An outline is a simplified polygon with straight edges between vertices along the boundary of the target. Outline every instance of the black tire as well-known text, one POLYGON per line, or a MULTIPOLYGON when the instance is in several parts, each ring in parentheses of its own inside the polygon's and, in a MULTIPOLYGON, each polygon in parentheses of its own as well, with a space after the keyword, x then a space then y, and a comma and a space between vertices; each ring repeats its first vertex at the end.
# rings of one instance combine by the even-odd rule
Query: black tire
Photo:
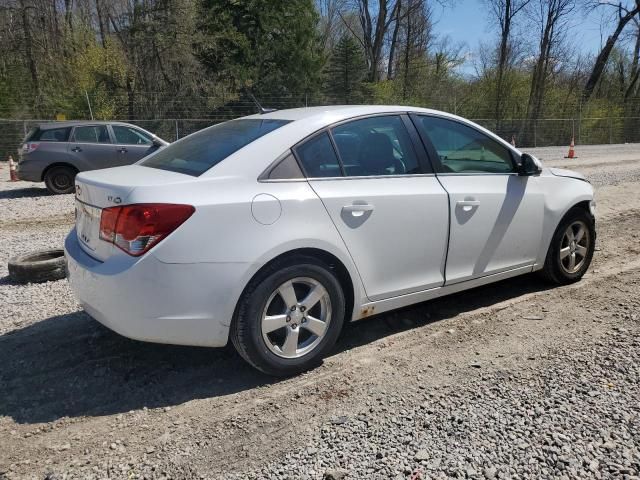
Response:
POLYGON ((540 275, 548 282, 560 285, 570 284, 580 280, 589 268, 594 253, 596 237, 594 217, 590 213, 579 207, 573 207, 563 218, 559 224, 553 236, 548 250, 543 269, 540 271, 540 275), (575 225, 577 221, 586 227, 585 237, 588 242, 587 251, 582 264, 573 272, 568 271, 563 265, 561 258, 560 251, 563 245, 565 233, 571 225, 575 225))
POLYGON ((233 344, 240 355, 249 363, 260 371, 273 376, 290 376, 317 366, 335 344, 344 324, 345 314, 345 304, 344 293, 338 280, 328 266, 313 257, 297 256, 286 261, 277 263, 269 267, 250 282, 239 302, 231 327, 230 336, 233 344), (287 281, 303 277, 310 278, 320 283, 326 291, 330 300, 331 317, 323 337, 312 350, 298 358, 283 358, 275 354, 267 345, 262 333, 262 316, 268 301, 279 287, 287 281))
POLYGON ((52 167, 46 171, 44 178, 46 187, 52 194, 69 194, 74 192, 75 188, 75 177, 78 172, 73 167, 61 165, 52 167))
POLYGON ((63 250, 59 249, 35 252, 11 258, 8 263, 9 276, 14 281, 18 283, 36 283, 64 279, 66 276, 66 263, 63 250))

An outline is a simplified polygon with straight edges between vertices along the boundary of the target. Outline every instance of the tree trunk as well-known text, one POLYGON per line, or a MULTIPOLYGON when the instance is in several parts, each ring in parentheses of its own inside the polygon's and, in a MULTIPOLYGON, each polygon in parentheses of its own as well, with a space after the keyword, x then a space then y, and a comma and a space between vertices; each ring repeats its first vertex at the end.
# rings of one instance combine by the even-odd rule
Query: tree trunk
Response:
POLYGON ((640 12, 640 0, 636 0, 636 8, 628 12, 624 16, 620 16, 618 22, 617 26, 613 34, 608 37, 606 42, 597 57, 590 75, 584 87, 582 95, 583 101, 588 101, 601 77, 614 46, 624 28, 631 19, 640 12))
POLYGON ((33 7, 25 5, 25 0, 20 0, 20 4, 22 15, 22 20, 24 33, 25 47, 25 53, 36 97, 38 97, 40 93, 39 79, 36 62, 34 57, 33 48, 33 39, 31 29, 31 25, 28 10, 33 7))
POLYGON ((501 31, 501 39, 499 53, 497 73, 495 97, 495 110, 496 130, 499 131, 501 127, 502 117, 502 98, 504 86, 504 78, 508 52, 508 46, 512 16, 511 7, 511 0, 505 0, 505 7, 504 20, 501 31))
POLYGON ((395 23, 390 46, 389 55, 388 65, 387 70, 387 79, 393 79, 393 71, 395 52, 400 24, 400 20, 401 0, 397 0, 395 11, 395 23))
POLYGON ((104 14, 102 0, 96 0, 96 10, 97 16, 100 35, 101 41, 103 48, 106 48, 107 27, 106 27, 104 14))

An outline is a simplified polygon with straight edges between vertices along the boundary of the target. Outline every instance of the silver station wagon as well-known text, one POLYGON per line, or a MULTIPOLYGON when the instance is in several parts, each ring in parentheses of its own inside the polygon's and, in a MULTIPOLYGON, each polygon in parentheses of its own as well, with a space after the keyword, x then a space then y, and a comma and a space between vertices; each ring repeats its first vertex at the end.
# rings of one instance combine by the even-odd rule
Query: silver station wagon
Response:
POLYGON ((132 164, 169 143, 141 128, 130 124, 117 122, 92 122, 55 122, 42 124, 32 129, 27 135, 18 151, 19 160, 17 169, 18 179, 34 182, 45 182, 47 189, 55 194, 67 194, 73 192, 75 175, 79 172, 132 164))

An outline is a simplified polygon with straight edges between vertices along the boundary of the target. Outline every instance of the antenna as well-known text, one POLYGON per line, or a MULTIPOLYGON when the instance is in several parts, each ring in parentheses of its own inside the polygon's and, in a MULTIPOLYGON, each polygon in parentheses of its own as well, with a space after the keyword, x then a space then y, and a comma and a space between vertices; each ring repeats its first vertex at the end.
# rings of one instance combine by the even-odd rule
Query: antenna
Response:
POLYGON ((255 97, 251 92, 247 92, 248 95, 259 110, 259 114, 264 114, 276 111, 278 109, 270 108, 264 108, 255 97))

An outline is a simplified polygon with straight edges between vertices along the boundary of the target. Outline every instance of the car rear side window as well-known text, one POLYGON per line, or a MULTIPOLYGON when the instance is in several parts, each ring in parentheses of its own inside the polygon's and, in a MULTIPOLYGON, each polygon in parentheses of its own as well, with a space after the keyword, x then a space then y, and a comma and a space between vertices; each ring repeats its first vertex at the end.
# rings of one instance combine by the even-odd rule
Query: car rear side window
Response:
POLYGON ((348 122, 333 128, 332 132, 345 172, 346 176, 408 175, 422 173, 408 133, 401 117, 395 116, 377 116, 348 122))
POLYGON ((75 127, 74 134, 74 141, 80 143, 111 143, 108 131, 106 125, 97 125, 95 126, 81 126, 75 127))
POLYGON ((307 177, 311 178, 330 177, 338 177, 342 176, 342 170, 331 141, 327 132, 322 132, 304 143, 295 148, 295 152, 302 166, 307 177))
POLYGON ((254 141, 288 123, 288 120, 270 119, 240 119, 223 123, 204 129, 174 143, 160 150, 143 160, 138 164, 148 167, 177 172, 195 176, 199 176, 232 154, 254 141))
POLYGON ((65 142, 68 140, 71 127, 64 128, 42 129, 34 129, 27 137, 27 141, 37 141, 60 142, 65 142))

